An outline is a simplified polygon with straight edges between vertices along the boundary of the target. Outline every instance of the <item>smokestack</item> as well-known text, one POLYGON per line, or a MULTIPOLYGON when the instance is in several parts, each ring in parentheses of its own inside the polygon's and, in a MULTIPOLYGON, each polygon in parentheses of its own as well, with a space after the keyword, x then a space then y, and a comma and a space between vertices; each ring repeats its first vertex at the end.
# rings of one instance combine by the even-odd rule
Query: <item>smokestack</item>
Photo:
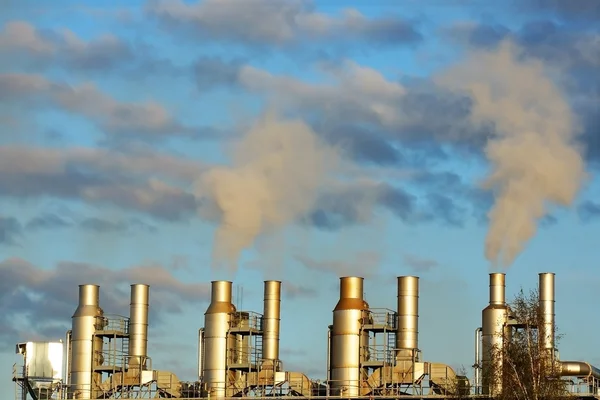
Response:
POLYGON ((211 302, 205 313, 204 347, 205 351, 204 355, 203 376, 210 397, 214 397, 221 398, 226 396, 227 359, 228 345, 227 341, 229 326, 231 320, 231 316, 236 310, 231 302, 232 298, 232 282, 228 281, 213 281, 211 284, 211 302))
POLYGON ((148 334, 149 289, 149 286, 144 284, 132 284, 131 288, 130 313, 129 330, 129 365, 142 369, 146 369, 148 334))
POLYGON ((502 389, 502 382, 498 375, 502 370, 502 365, 501 350, 504 344, 505 330, 505 325, 508 319, 509 310, 505 300, 505 273, 490 273, 489 290, 490 295, 489 304, 482 312, 482 352, 481 356, 482 364, 482 394, 495 396, 501 393, 502 389))
POLYGON ((396 346, 398 350, 397 359, 412 359, 416 350, 418 349, 418 311, 419 289, 419 278, 412 276, 402 276, 397 278, 398 286, 397 308, 398 316, 398 329, 397 333, 396 346))
POLYGON ((264 300, 263 323, 263 343, 262 356, 263 360, 267 360, 272 362, 273 368, 277 368, 277 362, 279 358, 280 315, 281 291, 281 281, 264 281, 264 300))
POLYGON ((88 284, 83 285, 79 285, 79 304, 72 318, 71 352, 70 375, 70 382, 72 386, 73 399, 90 399, 95 398, 94 381, 92 377, 94 360, 94 335, 97 326, 101 326, 102 322, 97 320, 103 317, 103 311, 99 306, 99 286, 88 284))
POLYGON ((540 338, 542 347, 552 359, 554 358, 555 340, 555 273, 539 273, 539 305, 541 317, 540 326, 540 338))
POLYGON ((333 324, 331 334, 330 362, 331 368, 330 374, 332 394, 342 396, 347 398, 360 396, 360 338, 363 319, 368 306, 363 299, 363 277, 341 277, 340 282, 340 298, 333 312, 333 324))

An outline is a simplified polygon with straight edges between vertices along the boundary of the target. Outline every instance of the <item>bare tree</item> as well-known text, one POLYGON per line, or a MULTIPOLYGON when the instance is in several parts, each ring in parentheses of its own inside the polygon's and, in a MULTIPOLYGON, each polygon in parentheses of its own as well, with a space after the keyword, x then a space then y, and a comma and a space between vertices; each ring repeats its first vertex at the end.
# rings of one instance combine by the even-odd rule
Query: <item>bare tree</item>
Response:
MULTIPOLYGON (((542 342, 543 335, 551 333, 543 331, 542 317, 539 306, 539 296, 537 290, 531 290, 528 295, 521 289, 510 306, 511 314, 509 322, 503 334, 502 347, 492 349, 492 364, 491 373, 488 379, 502 389, 500 393, 494 397, 500 400, 558 400, 568 397, 566 383, 555 374, 553 359, 543 347, 542 342)), ((561 338, 554 332, 556 342, 561 338)))

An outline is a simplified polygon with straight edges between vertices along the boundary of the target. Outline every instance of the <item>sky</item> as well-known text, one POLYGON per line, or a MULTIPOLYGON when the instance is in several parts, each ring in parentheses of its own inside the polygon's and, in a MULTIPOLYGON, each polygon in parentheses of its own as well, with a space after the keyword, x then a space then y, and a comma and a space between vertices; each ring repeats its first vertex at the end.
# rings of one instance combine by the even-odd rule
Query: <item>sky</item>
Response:
POLYGON ((151 284, 149 350, 155 369, 172 371, 182 380, 196 380, 197 331, 203 325, 212 279, 233 280, 236 307, 261 313, 263 280, 282 280, 281 358, 286 370, 302 372, 314 379, 325 378, 327 329, 339 294, 339 276, 364 276, 366 299, 372 307, 396 309, 396 276, 420 276, 419 346, 426 361, 445 363, 472 375, 474 334, 488 301, 488 273, 506 271, 508 300, 521 289, 536 289, 539 272, 556 272, 558 330, 565 336, 559 344, 561 359, 582 360, 600 366, 600 353, 589 350, 599 326, 594 294, 600 282, 596 247, 600 233, 600 186, 595 178, 600 160, 600 8, 597 0, 439 1, 180 0, 48 2, 3 1, 0 22, 0 372, 10 380, 16 342, 63 339, 77 304, 78 284, 100 284, 100 304, 106 313, 128 315, 130 283, 151 284))

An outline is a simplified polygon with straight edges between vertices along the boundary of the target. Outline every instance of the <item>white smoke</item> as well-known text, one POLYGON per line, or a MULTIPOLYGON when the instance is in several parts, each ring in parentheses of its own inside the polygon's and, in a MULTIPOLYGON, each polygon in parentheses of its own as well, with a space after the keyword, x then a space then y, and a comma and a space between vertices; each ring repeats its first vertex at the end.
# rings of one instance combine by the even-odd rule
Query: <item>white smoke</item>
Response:
POLYGON ((513 263, 526 244, 536 233, 538 221, 548 213, 548 205, 570 206, 574 200, 585 178, 584 163, 580 146, 576 142, 578 127, 569 105, 557 86, 551 81, 541 61, 519 59, 518 47, 509 42, 504 42, 497 50, 474 52, 465 62, 453 68, 441 77, 439 82, 450 89, 468 91, 474 102, 471 114, 472 122, 476 124, 493 124, 498 135, 488 141, 485 151, 492 170, 483 183, 484 187, 495 194, 495 203, 489 214, 490 224, 486 240, 485 255, 493 264, 506 267, 513 263))
POLYGON ((210 169, 200 177, 195 186, 195 195, 209 202, 198 211, 205 214, 212 206, 217 208, 220 222, 215 235, 213 254, 213 268, 235 272, 240 255, 243 250, 253 245, 258 236, 293 222, 311 210, 322 187, 326 184, 338 165, 339 157, 336 149, 322 143, 308 125, 298 120, 280 120, 272 113, 268 113, 250 129, 244 137, 232 146, 232 165, 210 169))

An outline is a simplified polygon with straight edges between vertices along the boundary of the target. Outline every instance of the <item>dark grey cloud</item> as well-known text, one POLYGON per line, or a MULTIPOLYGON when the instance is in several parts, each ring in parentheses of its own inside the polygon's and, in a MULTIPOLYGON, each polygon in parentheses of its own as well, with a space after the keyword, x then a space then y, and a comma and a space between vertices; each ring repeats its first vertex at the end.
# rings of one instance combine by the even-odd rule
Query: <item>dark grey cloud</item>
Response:
POLYGON ((566 20, 600 22, 600 3, 595 0, 576 0, 572 1, 554 0, 520 0, 513 3, 518 9, 530 11, 534 16, 536 12, 545 11, 566 20))
POLYGON ((426 272, 439 266, 439 262, 433 259, 427 258, 423 258, 413 254, 405 254, 403 257, 403 263, 411 269, 417 272, 426 272))
POLYGON ((53 213, 44 213, 33 218, 26 223, 25 227, 30 230, 49 229, 56 229, 69 227, 73 226, 73 222, 57 214, 53 213))
POLYGON ((100 305, 108 314, 128 315, 129 295, 129 284, 136 283, 150 284, 150 318, 153 325, 162 323, 162 316, 166 313, 181 313, 183 304, 203 303, 208 299, 210 287, 206 284, 181 282, 166 269, 158 265, 135 266, 119 270, 114 270, 84 263, 62 262, 51 268, 40 268, 22 259, 11 258, 0 261, 0 274, 3 278, 0 282, 0 327, 12 325, 12 329, 0 329, 0 346, 13 346, 17 341, 28 340, 56 340, 63 337, 70 324, 70 320, 78 301, 78 285, 90 283, 101 285, 100 305))
MULTIPOLYGON (((205 166, 192 161, 154 153, 122 153, 111 151, 76 148, 65 150, 6 146, 0 150, 0 195, 9 197, 30 198, 49 196, 62 199, 78 199, 86 202, 102 204, 113 204, 126 209, 142 212, 162 219, 175 220, 194 213, 196 206, 195 197, 176 184, 188 185, 198 177, 205 166)), ((34 221, 37 225, 56 221, 34 221)))
POLYGON ((18 237, 22 235, 22 227, 20 223, 16 218, 12 217, 0 217, 0 246, 5 245, 16 245, 18 237))
POLYGON ((586 201, 578 206, 578 212, 580 219, 584 222, 589 222, 594 220, 600 217, 600 203, 591 201, 586 201))
POLYGON ((5 23, 0 29, 0 54, 5 62, 5 66, 10 66, 21 71, 30 70, 38 70, 57 66, 69 69, 70 73, 81 74, 101 74, 117 71, 131 79, 139 79, 143 76, 138 72, 143 72, 146 76, 150 74, 161 74, 166 75, 181 72, 171 61, 158 57, 158 53, 152 46, 141 41, 127 41, 110 33, 106 33, 87 40, 80 38, 72 31, 65 29, 54 30, 37 28, 28 21, 12 20, 5 23))
POLYGON ((285 282, 283 286, 284 295, 288 298, 291 299, 309 297, 315 297, 318 295, 318 291, 314 288, 301 285, 297 285, 291 282, 285 282))
POLYGON ((294 258, 307 269, 330 273, 338 276, 349 275, 355 275, 367 277, 376 275, 380 268, 381 260, 381 254, 371 251, 362 251, 355 254, 345 256, 339 259, 318 259, 310 257, 304 254, 295 254, 294 258))
POLYGON ((262 48, 271 47, 282 49, 287 47, 296 48, 300 45, 310 43, 362 42, 374 45, 388 44, 396 46, 408 43, 416 43, 422 40, 416 24, 399 16, 388 15, 384 17, 369 18, 354 9, 347 9, 337 16, 332 16, 318 12, 312 2, 307 0, 292 0, 284 2, 275 2, 268 0, 251 0, 240 2, 233 0, 212 0, 187 3, 180 0, 147 0, 146 5, 147 13, 156 18, 167 31, 178 31, 188 37, 206 39, 213 41, 255 46, 262 48))
POLYGON ((201 138, 204 132, 202 128, 189 126, 181 123, 163 106, 157 102, 147 101, 138 103, 130 102, 121 102, 105 93, 90 83, 75 86, 49 81, 40 75, 20 74, 0 74, 0 103, 15 106, 22 105, 21 112, 36 107, 55 109, 86 118, 99 127, 104 133, 114 136, 142 137, 148 139, 156 139, 171 135, 180 135, 193 138, 201 138))
POLYGON ((193 66, 193 72, 196 84, 200 91, 208 90, 215 87, 230 86, 235 86, 238 82, 238 77, 239 71, 244 62, 240 59, 235 59, 231 61, 226 61, 218 57, 203 56, 197 59, 193 66))

